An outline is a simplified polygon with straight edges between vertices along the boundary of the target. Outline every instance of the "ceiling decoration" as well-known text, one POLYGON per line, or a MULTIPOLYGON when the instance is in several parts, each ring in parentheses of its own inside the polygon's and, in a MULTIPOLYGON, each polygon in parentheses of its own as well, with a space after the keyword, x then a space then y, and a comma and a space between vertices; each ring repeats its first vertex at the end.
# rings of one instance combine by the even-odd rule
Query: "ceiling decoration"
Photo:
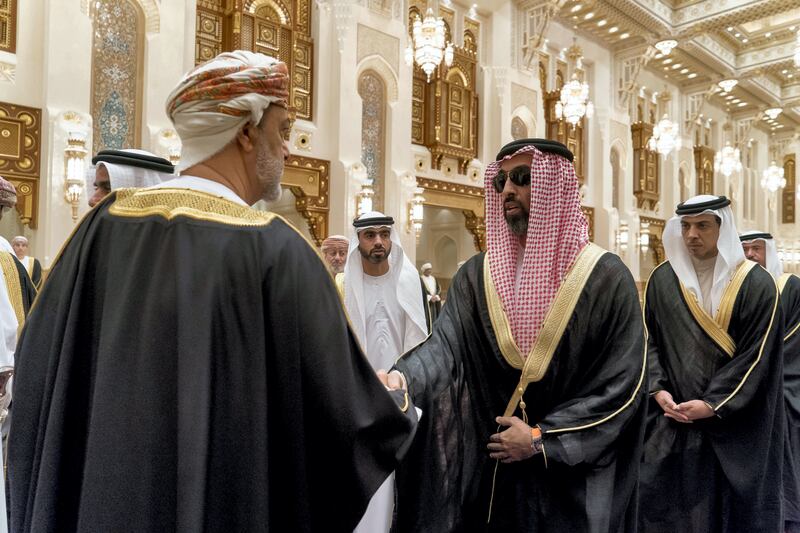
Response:
POLYGON ((678 85, 686 92, 712 91, 712 101, 723 105, 732 115, 759 117, 759 127, 772 132, 790 132, 800 127, 800 66, 795 65, 794 56, 800 44, 796 44, 800 30, 800 10, 796 0, 763 0, 755 2, 743 2, 738 0, 566 0, 532 0, 537 3, 558 5, 555 20, 625 56, 642 55, 650 46, 659 49, 645 68, 678 85), (728 79, 739 81, 736 86, 723 91, 717 84, 728 79), (778 107, 784 110, 775 118, 764 115, 765 110, 778 107))

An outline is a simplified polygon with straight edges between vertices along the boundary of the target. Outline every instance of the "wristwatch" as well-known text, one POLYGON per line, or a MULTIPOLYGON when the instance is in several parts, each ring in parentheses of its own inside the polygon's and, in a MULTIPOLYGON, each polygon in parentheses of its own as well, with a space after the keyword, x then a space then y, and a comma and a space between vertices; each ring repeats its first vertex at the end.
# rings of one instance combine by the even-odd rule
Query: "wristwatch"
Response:
POLYGON ((542 453, 543 449, 542 430, 538 427, 531 427, 531 447, 534 453, 542 453))

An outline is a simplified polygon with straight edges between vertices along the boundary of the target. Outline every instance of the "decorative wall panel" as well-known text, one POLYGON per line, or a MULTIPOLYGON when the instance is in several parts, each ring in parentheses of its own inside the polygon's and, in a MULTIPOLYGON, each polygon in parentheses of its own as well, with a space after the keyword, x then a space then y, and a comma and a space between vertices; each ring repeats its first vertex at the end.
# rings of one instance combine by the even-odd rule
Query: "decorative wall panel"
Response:
POLYGON ((371 70, 365 70, 360 77, 358 84, 358 92, 362 99, 362 127, 361 160, 366 168, 368 177, 372 180, 374 193, 373 206, 377 211, 383 211, 383 207, 385 175, 385 150, 386 114, 387 100, 385 83, 379 75, 371 70))
POLYGON ((17 0, 0 0, 0 51, 12 53, 16 53, 16 39, 17 17, 17 0))
POLYGON ((132 0, 96 0, 93 12, 92 83, 91 113, 93 120, 93 153, 106 149, 138 148, 140 144, 140 113, 142 93, 144 34, 145 17, 138 4, 132 0))
POLYGON ((296 117, 308 120, 313 120, 313 41, 311 37, 311 0, 197 0, 195 47, 195 63, 199 64, 212 58, 221 52, 242 49, 262 53, 279 59, 287 64, 290 72, 290 105, 296 108, 296 117))
POLYGON ((17 209, 22 223, 34 229, 37 227, 39 180, 40 174, 41 134, 41 110, 7 103, 0 103, 0 174, 15 186, 17 193, 17 209))
POLYGON ((697 179, 697 194, 714 194, 714 169, 713 164, 714 150, 708 146, 700 145, 694 147, 694 152, 695 168, 697 179))
POLYGON ((633 173, 633 185, 638 207, 653 210, 660 199, 660 186, 658 158, 658 152, 652 151, 648 148, 648 142, 653 133, 654 124, 640 121, 631 125, 631 130, 633 146, 633 158, 634 162, 633 173))
POLYGON ((790 224, 795 222, 795 198, 797 187, 796 164, 795 154, 790 154, 784 157, 783 165, 784 171, 784 177, 786 180, 786 185, 781 193, 781 222, 790 224))
POLYGON ((465 218, 465 227, 473 236, 475 246, 477 251, 485 251, 486 247, 485 234, 485 216, 484 193, 483 188, 421 177, 417 177, 417 186, 422 188, 425 200, 424 205, 446 208, 461 211, 465 218))
MULTIPOLYGON (((430 83, 419 66, 415 65, 412 92, 412 142, 428 147, 432 156, 432 167, 438 170, 442 168, 442 160, 446 157, 458 160, 460 174, 465 174, 468 164, 477 157, 478 101, 476 88, 477 60, 477 44, 479 40, 479 23, 465 19, 463 39, 464 46, 454 46, 454 60, 449 68, 442 62, 432 76, 430 83)), ((414 17, 424 13, 426 8, 424 3, 414 0, 409 9, 409 29, 413 26, 414 17)), ((454 22, 454 13, 446 8, 439 8, 445 22, 446 34, 450 35, 454 22)))
POLYGON ((329 161, 292 155, 286 163, 284 173, 281 182, 283 186, 289 188, 296 198, 295 205, 296 209, 307 221, 310 232, 317 246, 321 246, 322 241, 328 236, 329 212, 329 161))

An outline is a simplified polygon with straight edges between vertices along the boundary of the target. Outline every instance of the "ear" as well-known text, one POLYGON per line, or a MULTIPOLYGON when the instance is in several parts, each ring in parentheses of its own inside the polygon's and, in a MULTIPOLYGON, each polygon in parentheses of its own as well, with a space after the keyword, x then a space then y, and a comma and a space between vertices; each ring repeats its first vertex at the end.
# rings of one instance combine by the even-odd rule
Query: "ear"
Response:
POLYGON ((250 152, 254 150, 256 145, 255 142, 258 134, 256 126, 249 122, 237 132, 236 140, 241 149, 246 152, 250 152))

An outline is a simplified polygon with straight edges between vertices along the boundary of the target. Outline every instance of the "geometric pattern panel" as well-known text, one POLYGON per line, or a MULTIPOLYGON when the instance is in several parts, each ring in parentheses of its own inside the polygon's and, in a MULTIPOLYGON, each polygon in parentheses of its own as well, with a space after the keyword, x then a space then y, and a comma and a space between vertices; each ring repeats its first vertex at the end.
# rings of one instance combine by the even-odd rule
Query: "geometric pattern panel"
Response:
POLYGON ((373 203, 374 210, 383 211, 384 184, 386 113, 386 91, 385 84, 380 76, 372 70, 367 70, 362 73, 358 82, 358 92, 362 100, 362 129, 361 160, 366 168, 368 177, 372 180, 374 192, 373 203))
POLYGON ((22 223, 28 225, 34 230, 37 226, 38 200, 40 169, 41 143, 41 109, 33 108, 0 102, 0 175, 11 182, 17 190, 17 208, 22 223))
POLYGON ((139 144, 140 122, 139 112, 141 99, 145 16, 134 0, 96 0, 94 14, 94 33, 92 53, 92 93, 91 112, 93 120, 93 153, 108 149, 138 148, 139 144))

